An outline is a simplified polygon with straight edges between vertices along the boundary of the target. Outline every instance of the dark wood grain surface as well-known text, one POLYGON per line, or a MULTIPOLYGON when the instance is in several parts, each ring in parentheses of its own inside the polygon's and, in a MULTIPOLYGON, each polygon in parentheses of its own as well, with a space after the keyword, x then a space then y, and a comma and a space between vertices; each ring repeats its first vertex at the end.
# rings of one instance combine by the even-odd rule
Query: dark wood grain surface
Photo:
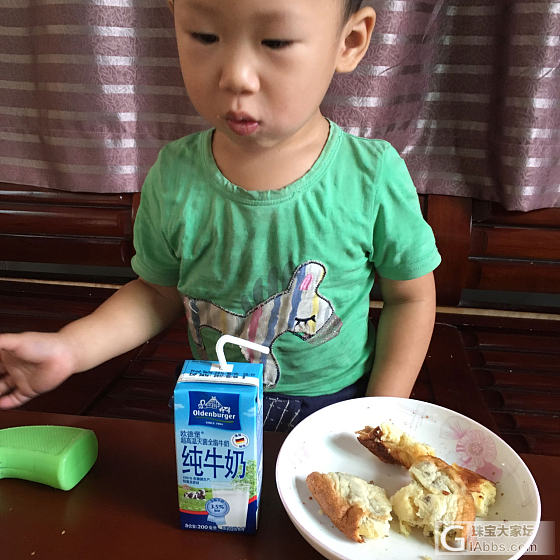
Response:
POLYGON ((281 503, 275 484, 275 461, 285 436, 278 433, 265 433, 264 450, 262 506, 257 535, 245 535, 181 530, 179 526, 173 424, 129 420, 60 415, 19 411, 0 412, 0 427, 31 424, 69 425, 93 429, 99 441, 99 458, 90 473, 71 491, 65 492, 35 483, 13 479, 0 480, 0 557, 12 560, 59 560, 64 559, 97 560, 105 558, 109 560, 169 560, 177 558, 239 560, 318 560, 322 558, 300 535, 290 521, 281 503))

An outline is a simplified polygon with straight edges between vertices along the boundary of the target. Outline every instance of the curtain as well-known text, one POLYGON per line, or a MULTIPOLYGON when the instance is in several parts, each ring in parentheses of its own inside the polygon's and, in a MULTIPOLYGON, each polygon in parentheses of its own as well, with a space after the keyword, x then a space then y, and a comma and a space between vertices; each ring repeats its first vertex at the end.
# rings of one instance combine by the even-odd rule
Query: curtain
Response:
MULTIPOLYGON (((355 73, 336 76, 322 106, 324 113, 350 132, 367 137, 386 138, 404 157, 420 193, 463 196, 499 202, 509 211, 560 206, 560 1, 504 0, 372 0, 378 19, 369 51, 355 73)), ((164 0, 0 0, 0 181, 68 190, 102 192, 133 192, 141 190, 142 182, 159 149, 167 142, 207 126, 195 112, 184 92, 173 33, 173 22, 164 0)))

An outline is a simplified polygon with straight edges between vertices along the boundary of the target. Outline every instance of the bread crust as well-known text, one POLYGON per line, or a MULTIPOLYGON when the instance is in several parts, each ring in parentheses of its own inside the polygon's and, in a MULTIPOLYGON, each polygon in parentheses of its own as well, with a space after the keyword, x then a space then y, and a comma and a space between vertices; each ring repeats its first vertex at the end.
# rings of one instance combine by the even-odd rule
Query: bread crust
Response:
POLYGON ((413 441, 405 434, 395 437, 383 429, 384 424, 376 427, 367 426, 356 432, 358 441, 375 455, 383 462, 393 464, 399 464, 408 469, 420 457, 426 455, 435 455, 430 446, 413 441))
POLYGON ((496 487, 494 483, 477 473, 454 463, 451 466, 457 471, 473 497, 477 515, 483 517, 488 516, 488 507, 495 502, 496 492, 496 487))
POLYGON ((357 431, 358 436, 357 438, 359 442, 383 462, 390 464, 402 464, 402 457, 393 454, 387 444, 381 440, 383 433, 379 425, 374 428, 370 426, 366 426, 361 430, 357 431))
POLYGON ((473 471, 454 463, 450 466, 458 472, 470 492, 484 492, 488 484, 493 485, 493 483, 481 475, 473 471))
POLYGON ((329 476, 323 473, 315 472, 311 472, 306 479, 307 485, 313 496, 318 503, 323 512, 327 515, 338 529, 351 539, 357 542, 364 542, 364 538, 359 535, 358 530, 361 520, 365 512, 363 509, 355 505, 348 504, 336 491, 333 483, 329 476))

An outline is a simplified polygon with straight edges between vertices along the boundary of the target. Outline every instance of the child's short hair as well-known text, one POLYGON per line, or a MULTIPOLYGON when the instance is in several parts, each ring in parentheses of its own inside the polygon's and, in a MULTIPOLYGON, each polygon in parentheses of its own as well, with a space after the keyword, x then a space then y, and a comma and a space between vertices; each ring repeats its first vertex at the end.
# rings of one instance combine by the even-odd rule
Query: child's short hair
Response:
POLYGON ((360 8, 363 1, 364 0, 344 0, 344 20, 342 21, 345 21, 354 13, 360 8))

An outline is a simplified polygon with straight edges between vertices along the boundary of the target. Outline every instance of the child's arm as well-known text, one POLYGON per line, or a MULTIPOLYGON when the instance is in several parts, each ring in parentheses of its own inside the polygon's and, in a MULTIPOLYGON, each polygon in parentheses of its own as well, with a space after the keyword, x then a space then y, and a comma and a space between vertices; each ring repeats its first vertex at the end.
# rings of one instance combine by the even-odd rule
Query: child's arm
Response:
POLYGON ((182 312, 182 301, 175 287, 156 286, 139 279, 131 282, 120 289, 90 315, 70 323, 56 333, 40 333, 32 332, 0 335, 0 408, 9 408, 21 405, 39 394, 53 389, 73 374, 90 369, 145 342, 166 327, 182 312))
POLYGON ((405 281, 398 281, 380 278, 381 288, 384 304, 377 330, 375 359, 366 394, 368 396, 382 396, 409 397, 425 357, 432 334, 435 318, 435 290, 433 272, 419 278, 405 281))

